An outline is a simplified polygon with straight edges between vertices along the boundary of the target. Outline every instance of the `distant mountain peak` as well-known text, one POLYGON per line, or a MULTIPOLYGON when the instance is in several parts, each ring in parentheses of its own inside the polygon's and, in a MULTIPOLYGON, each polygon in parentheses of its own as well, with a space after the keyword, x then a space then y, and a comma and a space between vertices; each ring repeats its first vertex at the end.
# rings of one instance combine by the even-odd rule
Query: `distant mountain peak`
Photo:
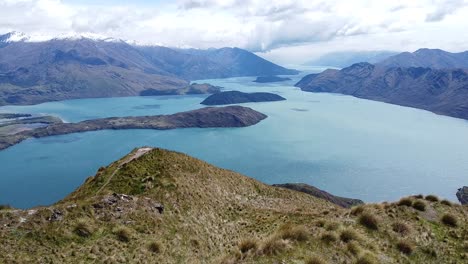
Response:
POLYGON ((30 36, 26 35, 25 33, 16 31, 13 31, 0 36, 0 42, 6 43, 17 42, 26 41, 30 39, 30 36))

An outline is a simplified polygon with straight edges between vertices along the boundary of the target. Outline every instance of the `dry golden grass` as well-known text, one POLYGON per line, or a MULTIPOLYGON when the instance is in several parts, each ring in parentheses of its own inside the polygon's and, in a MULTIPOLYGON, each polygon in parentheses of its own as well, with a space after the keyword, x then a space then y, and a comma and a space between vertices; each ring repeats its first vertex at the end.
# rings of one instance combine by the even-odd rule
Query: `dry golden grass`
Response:
POLYGON ((379 221, 376 216, 373 215, 369 213, 364 213, 360 215, 358 219, 359 223, 369 229, 374 230, 378 230, 379 228, 379 221))

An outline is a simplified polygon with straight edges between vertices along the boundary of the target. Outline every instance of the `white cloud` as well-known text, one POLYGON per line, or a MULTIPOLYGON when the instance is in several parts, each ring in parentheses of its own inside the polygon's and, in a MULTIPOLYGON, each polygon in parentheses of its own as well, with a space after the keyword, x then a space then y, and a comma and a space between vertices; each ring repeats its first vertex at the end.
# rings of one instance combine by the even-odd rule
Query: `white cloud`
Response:
POLYGON ((101 1, 96 4, 77 4, 78 1, 56 0, 0 0, 0 33, 14 30, 32 34, 51 36, 75 33, 92 33, 117 38, 135 40, 139 43, 183 47, 207 48, 211 47, 236 46, 258 52, 264 56, 279 60, 292 60, 296 53, 298 59, 329 51, 354 49, 367 50, 379 49, 408 50, 418 46, 433 46, 445 49, 467 49, 468 37, 464 28, 468 23, 468 0, 422 0, 406 1, 358 0, 354 1, 340 0, 189 0, 158 2, 160 4, 120 4, 110 5, 108 1, 101 1))

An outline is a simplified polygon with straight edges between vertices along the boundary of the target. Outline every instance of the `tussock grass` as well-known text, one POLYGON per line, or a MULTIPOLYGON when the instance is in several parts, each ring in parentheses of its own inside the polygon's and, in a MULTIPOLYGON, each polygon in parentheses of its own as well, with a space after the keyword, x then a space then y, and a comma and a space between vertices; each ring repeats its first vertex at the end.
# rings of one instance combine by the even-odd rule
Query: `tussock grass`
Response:
POLYGON ((0 206, 0 210, 5 210, 12 209, 12 207, 10 205, 6 204, 1 204, 0 206))
POLYGON ((308 232, 304 226, 296 226, 289 224, 288 224, 281 227, 278 234, 282 239, 294 241, 306 241, 308 238, 308 232))
POLYGON ((338 239, 338 237, 336 233, 334 232, 328 232, 324 233, 321 237, 321 240, 326 243, 329 244, 336 242, 338 239))
POLYGON ((452 202, 448 201, 450 200, 445 200, 445 199, 441 201, 441 204, 451 207, 452 206, 452 202))
POLYGON ((359 217, 358 222, 365 227, 372 230, 378 230, 379 228, 378 223, 379 225, 379 220, 373 215, 369 213, 364 213, 359 217))
POLYGON ((153 253, 157 254, 162 252, 162 246, 159 242, 155 241, 151 242, 148 246, 148 250, 153 253))
POLYGON ((426 209, 426 204, 425 202, 421 200, 418 200, 413 203, 413 208, 419 211, 425 211, 426 209))
POLYGON ((260 253, 267 256, 276 255, 286 250, 287 246, 286 242, 280 238, 276 236, 273 236, 266 240, 263 244, 261 248, 260 253))
POLYGON ((84 220, 79 220, 75 227, 74 226, 73 232, 78 236, 86 238, 92 236, 93 232, 93 228, 84 220))
POLYGON ((406 206, 411 207, 413 203, 412 199, 407 197, 405 198, 403 198, 398 201, 397 205, 400 206, 406 206))
POLYGON ((411 242, 407 241, 401 241, 397 242, 396 246, 399 251, 406 255, 411 255, 414 251, 414 246, 411 242))
POLYGON ((365 210, 364 206, 360 205, 358 206, 352 207, 351 212, 351 214, 356 216, 359 215, 364 212, 364 208, 365 210))
POLYGON ((427 195, 425 198, 425 200, 432 202, 438 202, 439 200, 439 198, 435 195, 427 195))
POLYGON ((250 251, 256 251, 258 247, 258 243, 257 240, 253 239, 246 239, 239 242, 238 247, 242 254, 248 253, 250 251))
POLYGON ((400 221, 392 224, 392 230, 397 233, 402 235, 406 235, 410 233, 410 227, 406 224, 404 222, 400 222, 400 221))
POLYGON ((453 227, 457 227, 458 226, 458 222, 456 217, 454 215, 450 214, 444 214, 441 219, 442 223, 446 225, 447 226, 453 227))
POLYGON ((124 242, 129 242, 131 239, 131 233, 130 229, 129 229, 125 227, 122 227, 118 229, 117 230, 115 233, 116 236, 119 241, 124 242))
POLYGON ((358 243, 354 241, 352 241, 347 244, 347 249, 352 255, 357 256, 362 252, 362 250, 358 243))
POLYGON ((326 225, 325 229, 326 227, 326 230, 330 231, 334 231, 339 229, 341 225, 339 224, 341 223, 335 222, 330 222, 326 225))
POLYGON ((359 234, 354 230, 349 228, 344 230, 340 233, 340 238, 343 242, 347 243, 353 240, 359 240, 360 238, 359 234))

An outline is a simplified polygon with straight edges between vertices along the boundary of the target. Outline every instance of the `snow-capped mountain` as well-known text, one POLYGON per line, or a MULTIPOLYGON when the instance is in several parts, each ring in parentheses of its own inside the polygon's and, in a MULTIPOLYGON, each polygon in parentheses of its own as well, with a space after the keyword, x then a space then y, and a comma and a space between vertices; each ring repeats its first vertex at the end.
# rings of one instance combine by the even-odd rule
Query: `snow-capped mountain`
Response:
POLYGON ((20 32, 12 31, 14 32, 10 32, 3 35, 0 35, 0 42, 6 43, 17 42, 25 41, 29 40, 29 36, 21 32, 20 32))
POLYGON ((33 35, 28 35, 22 32, 13 31, 5 34, 0 35, 0 42, 4 43, 23 42, 43 42, 53 40, 73 40, 88 39, 96 41, 113 42, 122 42, 131 43, 130 41, 126 41, 98 34, 92 33, 80 33, 78 34, 74 33, 64 34, 56 36, 51 36, 35 34, 33 35))

